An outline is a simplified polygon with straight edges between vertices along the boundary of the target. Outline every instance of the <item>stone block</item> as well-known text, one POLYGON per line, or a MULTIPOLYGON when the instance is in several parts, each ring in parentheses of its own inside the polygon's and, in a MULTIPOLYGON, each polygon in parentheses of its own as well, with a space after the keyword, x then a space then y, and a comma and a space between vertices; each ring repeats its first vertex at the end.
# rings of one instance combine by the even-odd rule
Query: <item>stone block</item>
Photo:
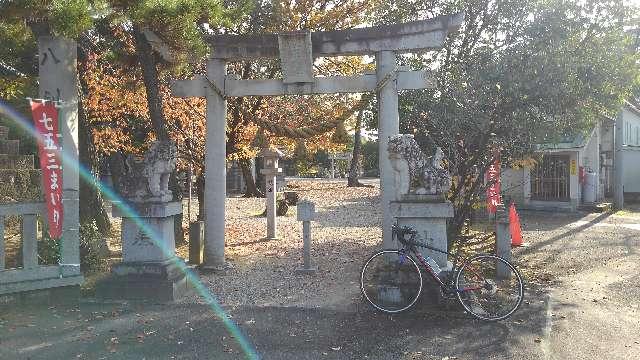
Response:
POLYGON ((122 221, 122 240, 123 262, 130 262, 163 261, 173 256, 175 252, 174 223, 173 215, 168 217, 150 218, 133 218, 125 217, 122 221))
POLYGON ((4 308, 12 308, 30 306, 42 306, 65 305, 74 305, 78 303, 81 295, 79 285, 73 285, 69 286, 65 286, 34 290, 0 295, 0 309, 4 308))
POLYGON ((0 154, 4 154, 17 155, 19 154, 19 149, 20 141, 18 140, 4 140, 0 139, 0 154))
POLYGON ((397 217, 414 217, 437 218, 448 218, 453 217, 453 205, 449 202, 441 202, 437 203, 427 202, 419 202, 415 201, 407 202, 392 201, 390 204, 390 211, 397 217))
POLYGON ((297 221, 310 221, 314 219, 315 215, 315 203, 305 200, 298 202, 297 207, 297 221))
POLYGON ((171 302, 176 300, 192 291, 193 286, 189 284, 188 278, 182 269, 186 268, 182 259, 174 257, 166 261, 154 263, 123 263, 115 265, 110 276, 98 283, 96 287, 96 297, 106 299, 143 300, 161 302, 171 302))
POLYGON ((34 155, 16 155, 0 154, 0 169, 16 169, 25 170, 34 169, 34 155))
POLYGON ((0 202, 8 202, 34 200, 38 200, 42 198, 41 189, 41 171, 36 169, 30 170, 0 169, 0 202))
POLYGON ((181 202, 177 201, 175 202, 161 202, 139 203, 131 203, 127 202, 125 206, 113 206, 112 211, 112 216, 115 217, 131 218, 136 217, 146 218, 167 217, 182 213, 182 206, 181 202))
MULTIPOLYGON (((400 226, 408 226, 418 231, 415 240, 430 246, 444 251, 448 251, 447 228, 447 219, 453 216, 453 205, 449 202, 435 203, 427 202, 423 203, 413 202, 408 203, 395 201, 390 203, 390 211, 392 216, 396 218, 400 226)), ((444 269, 448 268, 447 254, 424 248, 418 248, 422 255, 430 257, 435 260, 440 267, 444 269)))

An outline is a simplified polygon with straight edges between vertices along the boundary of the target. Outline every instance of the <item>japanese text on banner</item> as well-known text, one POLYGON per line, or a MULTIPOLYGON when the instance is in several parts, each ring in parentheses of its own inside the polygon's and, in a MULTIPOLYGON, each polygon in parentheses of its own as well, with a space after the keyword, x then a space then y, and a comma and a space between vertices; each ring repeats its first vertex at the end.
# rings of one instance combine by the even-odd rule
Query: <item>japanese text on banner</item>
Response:
POLYGON ((58 122, 58 113, 54 103, 50 101, 40 101, 32 100, 31 106, 35 129, 38 135, 38 150, 43 182, 43 193, 47 207, 47 220, 49 234, 51 238, 59 238, 62 234, 63 213, 62 198, 62 168, 60 154, 58 122))
POLYGON ((495 214, 498 205, 502 203, 500 192, 500 163, 499 156, 497 156, 495 161, 489 167, 486 173, 486 178, 487 182, 491 184, 487 189, 486 195, 487 199, 487 209, 490 214, 495 214))

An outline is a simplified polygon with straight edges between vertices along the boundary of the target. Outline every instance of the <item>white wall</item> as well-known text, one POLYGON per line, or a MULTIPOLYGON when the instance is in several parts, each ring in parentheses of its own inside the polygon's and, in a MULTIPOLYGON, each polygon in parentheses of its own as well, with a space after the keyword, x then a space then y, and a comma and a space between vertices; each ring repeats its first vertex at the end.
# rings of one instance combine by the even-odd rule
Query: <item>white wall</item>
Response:
POLYGON ((624 188, 624 192, 629 192, 640 193, 640 147, 630 147, 623 149, 622 153, 624 168, 623 178, 624 188))
POLYGON ((509 168, 503 168, 501 172, 501 189, 505 196, 509 196, 518 204, 524 204, 524 169, 522 168, 517 169, 509 168))
POLYGON ((622 112, 623 126, 623 146, 640 146, 640 115, 627 107, 624 107, 622 112))
POLYGON ((624 192, 640 192, 640 114, 626 106, 622 109, 623 131, 623 144, 622 157, 624 166, 623 171, 624 192))

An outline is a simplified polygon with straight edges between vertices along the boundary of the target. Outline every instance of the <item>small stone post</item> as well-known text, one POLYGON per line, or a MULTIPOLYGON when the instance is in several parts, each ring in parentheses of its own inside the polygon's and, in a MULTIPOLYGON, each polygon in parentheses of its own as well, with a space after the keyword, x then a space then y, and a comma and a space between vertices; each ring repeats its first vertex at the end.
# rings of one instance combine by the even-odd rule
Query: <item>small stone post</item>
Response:
POLYGON ((331 168, 330 173, 331 178, 334 179, 335 177, 335 154, 330 154, 330 164, 331 168))
MULTIPOLYGON (((498 205, 496 212, 496 255, 503 258, 508 261, 511 261, 511 238, 510 234, 508 213, 505 209, 504 205, 498 205)), ((504 263, 499 262, 496 269, 498 278, 510 278, 511 272, 504 263)))
POLYGON ((197 221, 190 224, 189 229, 189 264, 199 265, 203 263, 204 257, 204 221, 197 221))
POLYGON ((264 168, 260 171, 265 177, 266 206, 267 226, 267 234, 266 239, 272 240, 277 239, 276 218, 276 177, 278 173, 282 172, 282 169, 278 167, 278 159, 284 154, 276 149, 263 149, 259 155, 264 158, 263 164, 264 168))
POLYGON ((297 220, 303 222, 303 258, 304 264, 302 268, 295 269, 297 274, 312 274, 317 271, 317 267, 312 266, 310 253, 311 241, 311 236, 310 221, 314 219, 315 215, 315 204, 307 200, 304 200, 297 203, 297 220))

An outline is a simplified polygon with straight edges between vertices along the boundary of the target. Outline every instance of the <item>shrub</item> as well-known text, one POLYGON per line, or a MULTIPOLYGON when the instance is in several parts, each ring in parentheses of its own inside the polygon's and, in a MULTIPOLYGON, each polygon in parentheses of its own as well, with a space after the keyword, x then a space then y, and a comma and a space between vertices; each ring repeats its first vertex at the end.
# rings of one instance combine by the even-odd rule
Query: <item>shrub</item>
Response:
POLYGON ((79 233, 80 241, 80 252, 81 268, 85 271, 98 268, 104 258, 105 259, 108 255, 108 249, 104 240, 104 235, 99 230, 94 220, 80 225, 79 233))
POLYGON ((38 255, 40 264, 45 265, 53 265, 59 263, 61 250, 60 245, 60 240, 51 238, 45 228, 43 233, 41 241, 38 241, 38 255))
MULTIPOLYGON (((86 271, 96 269, 107 256, 108 252, 104 239, 104 235, 99 231, 95 221, 81 223, 79 231, 80 260, 81 270, 86 271)), ((42 240, 38 242, 38 254, 40 259, 40 263, 46 265, 58 264, 60 260, 61 244, 60 240, 50 238, 46 229, 43 233, 42 240)))

